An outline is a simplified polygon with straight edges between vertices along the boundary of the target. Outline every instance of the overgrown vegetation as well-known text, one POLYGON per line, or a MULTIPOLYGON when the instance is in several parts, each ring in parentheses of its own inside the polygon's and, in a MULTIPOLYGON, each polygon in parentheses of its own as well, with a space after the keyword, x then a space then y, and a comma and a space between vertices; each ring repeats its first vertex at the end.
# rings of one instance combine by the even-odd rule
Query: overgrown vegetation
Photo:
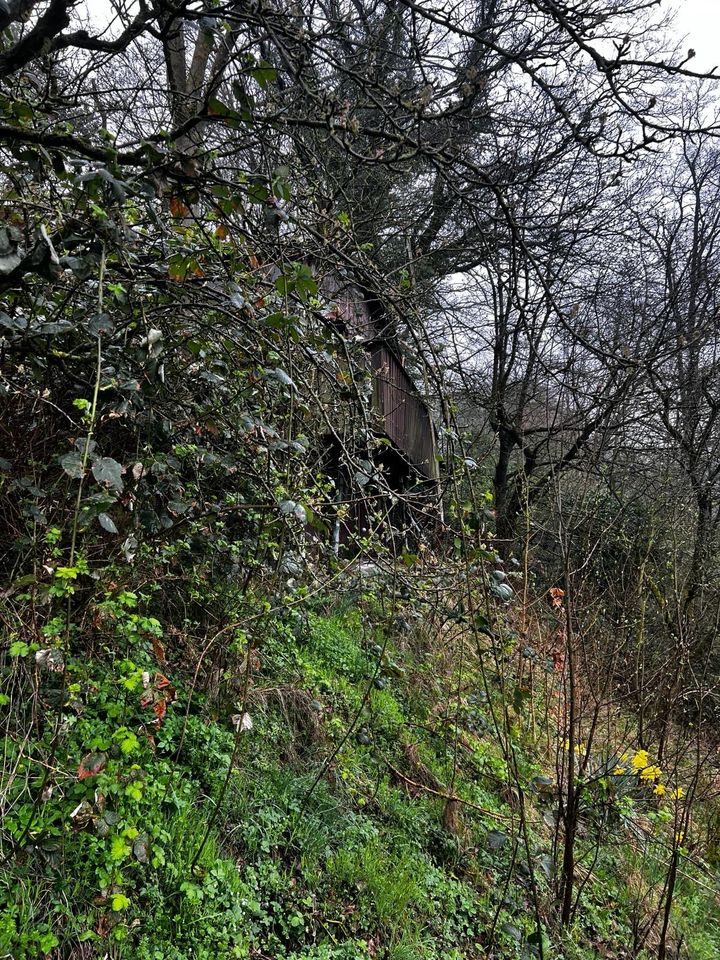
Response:
MULTIPOLYGON (((659 893, 676 833, 681 874, 673 911, 673 936, 684 938, 693 956, 712 956, 720 943, 720 925, 708 868, 683 845, 685 763, 670 781, 639 750, 627 755, 619 739, 602 743, 589 758, 582 801, 581 881, 573 927, 565 938, 552 929, 558 757, 557 720, 546 710, 562 687, 557 673, 538 666, 511 638, 497 667, 482 667, 491 650, 487 637, 476 651, 456 628, 438 653, 437 621, 397 627, 370 591, 345 613, 319 600, 300 631, 281 621, 267 621, 251 701, 252 728, 240 718, 216 718, 211 696, 172 683, 159 673, 151 639, 136 634, 122 662, 70 660, 65 670, 71 721, 52 762, 52 786, 41 787, 46 768, 38 761, 52 750, 52 728, 7 753, 9 796, 4 828, 11 844, 22 842, 23 856, 3 879, 3 935, 14 957, 34 957, 62 948, 68 956, 101 949, 120 957, 170 958, 192 956, 367 957, 529 956, 544 956, 653 955, 659 893), (148 700, 169 705, 159 721, 148 700), (331 753, 334 759, 318 779, 314 770, 331 753)), ((57 691, 61 678, 50 671, 35 688, 36 707, 57 691)), ((15 648, 15 682, 32 670, 33 652, 15 648)), ((134 601, 125 595, 118 620, 130 619, 134 601)), ((513 617, 502 613, 499 621, 510 631, 513 617)))
POLYGON ((615 958, 710 960, 720 954, 717 754, 720 480, 718 193, 714 76, 694 72, 652 4, 609 0, 500 0, 444 5, 365 1, 317 3, 111 2, 101 12, 67 0, 0 2, 0 624, 0 708, 4 732, 0 784, 0 956, 15 960, 236 958, 302 960, 425 960, 615 958))

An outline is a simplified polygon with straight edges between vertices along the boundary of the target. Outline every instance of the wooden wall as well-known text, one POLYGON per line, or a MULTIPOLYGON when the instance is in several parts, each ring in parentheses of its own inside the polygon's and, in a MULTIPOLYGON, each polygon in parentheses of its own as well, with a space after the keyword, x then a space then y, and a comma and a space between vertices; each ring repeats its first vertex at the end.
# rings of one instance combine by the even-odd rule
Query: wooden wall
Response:
POLYGON ((416 470, 428 479, 437 479, 439 472, 435 455, 434 430, 428 409, 413 382, 394 353, 384 345, 372 342, 369 346, 373 371, 373 400, 374 414, 379 419, 378 427, 392 442, 416 470))

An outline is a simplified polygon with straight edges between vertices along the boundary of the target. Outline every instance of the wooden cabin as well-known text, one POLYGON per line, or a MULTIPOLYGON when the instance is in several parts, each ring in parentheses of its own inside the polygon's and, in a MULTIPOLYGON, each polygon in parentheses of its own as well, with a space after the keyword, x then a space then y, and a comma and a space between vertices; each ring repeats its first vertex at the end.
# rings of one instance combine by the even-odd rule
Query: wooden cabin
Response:
POLYGON ((390 440, 394 448, 413 472, 429 481, 435 481, 439 478, 434 429, 428 408, 402 364, 401 358, 389 347, 381 343, 370 343, 368 347, 373 371, 373 407, 377 420, 378 430, 390 440))
POLYGON ((390 441, 391 448, 405 464, 408 479, 435 482, 439 476, 434 425, 427 405, 406 369, 402 355, 379 299, 363 292, 358 286, 336 274, 325 276, 321 286, 323 294, 336 305, 347 335, 361 337, 367 353, 373 380, 373 426, 378 435, 390 441))
MULTIPOLYGON (((429 408, 407 370, 394 333, 379 299, 370 295, 358 286, 336 274, 325 276, 320 286, 322 294, 337 307, 337 313, 347 335, 360 338, 367 356, 368 368, 372 376, 372 427, 374 435, 387 441, 372 455, 376 465, 381 468, 384 480, 391 491, 404 495, 401 502, 389 509, 388 518, 391 524, 403 527, 417 520, 409 516, 408 504, 412 503, 420 511, 437 498, 439 474, 435 432, 429 408)), ((366 503, 356 502, 348 515, 342 531, 336 528, 334 538, 335 544, 345 541, 350 533, 363 532, 369 525, 366 503)), ((330 472, 334 474, 338 488, 339 500, 343 500, 349 486, 338 452, 330 472)))

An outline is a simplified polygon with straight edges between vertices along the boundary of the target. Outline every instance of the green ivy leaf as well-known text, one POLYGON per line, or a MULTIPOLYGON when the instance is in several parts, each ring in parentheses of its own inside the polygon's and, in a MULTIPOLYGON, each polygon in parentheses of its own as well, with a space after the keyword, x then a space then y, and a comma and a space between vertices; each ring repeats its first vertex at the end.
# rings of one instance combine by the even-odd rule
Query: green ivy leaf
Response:
POLYGON ((92 316, 88 321, 88 331, 94 336, 101 336, 107 334, 112 333, 114 328, 111 318, 108 313, 102 313, 92 316))
POLYGON ((250 70, 251 75, 264 90, 270 83, 276 82, 277 77, 277 70, 270 64, 263 59, 254 69, 250 70))
POLYGON ((261 182, 256 182, 249 185, 247 191, 248 200, 254 204, 263 204, 269 198, 269 192, 266 186, 261 182))
POLYGON ((497 830, 493 830, 488 833, 487 841, 488 839, 488 847, 492 850, 499 850, 504 846, 508 839, 507 834, 503 831, 497 830))

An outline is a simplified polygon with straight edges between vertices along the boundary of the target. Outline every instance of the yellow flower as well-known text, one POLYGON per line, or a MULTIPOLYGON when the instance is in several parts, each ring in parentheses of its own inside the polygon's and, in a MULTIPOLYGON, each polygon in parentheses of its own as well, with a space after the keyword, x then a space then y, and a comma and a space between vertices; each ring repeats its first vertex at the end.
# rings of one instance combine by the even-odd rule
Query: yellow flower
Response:
POLYGON ((574 751, 577 755, 581 755, 585 753, 585 745, 581 743, 579 743, 574 746, 574 751))
POLYGON ((632 758, 632 766, 637 770, 641 770, 649 766, 649 759, 648 752, 644 750, 638 750, 632 758))
POLYGON ((612 771, 613 775, 614 775, 618 776, 624 774, 626 772, 626 768, 621 766, 618 766, 612 771))
POLYGON ((684 831, 680 831, 675 834, 675 842, 679 844, 682 843, 683 840, 685 836, 685 832, 684 831))
POLYGON ((654 788, 653 793, 658 796, 663 796, 666 792, 666 787, 662 783, 658 783, 654 788))
POLYGON ((659 779, 662 774, 662 770, 658 766, 650 765, 640 771, 640 779, 647 782, 652 782, 659 779))
POLYGON ((671 797, 673 799, 678 800, 683 798, 685 794, 684 788, 678 787, 672 792, 671 797))

